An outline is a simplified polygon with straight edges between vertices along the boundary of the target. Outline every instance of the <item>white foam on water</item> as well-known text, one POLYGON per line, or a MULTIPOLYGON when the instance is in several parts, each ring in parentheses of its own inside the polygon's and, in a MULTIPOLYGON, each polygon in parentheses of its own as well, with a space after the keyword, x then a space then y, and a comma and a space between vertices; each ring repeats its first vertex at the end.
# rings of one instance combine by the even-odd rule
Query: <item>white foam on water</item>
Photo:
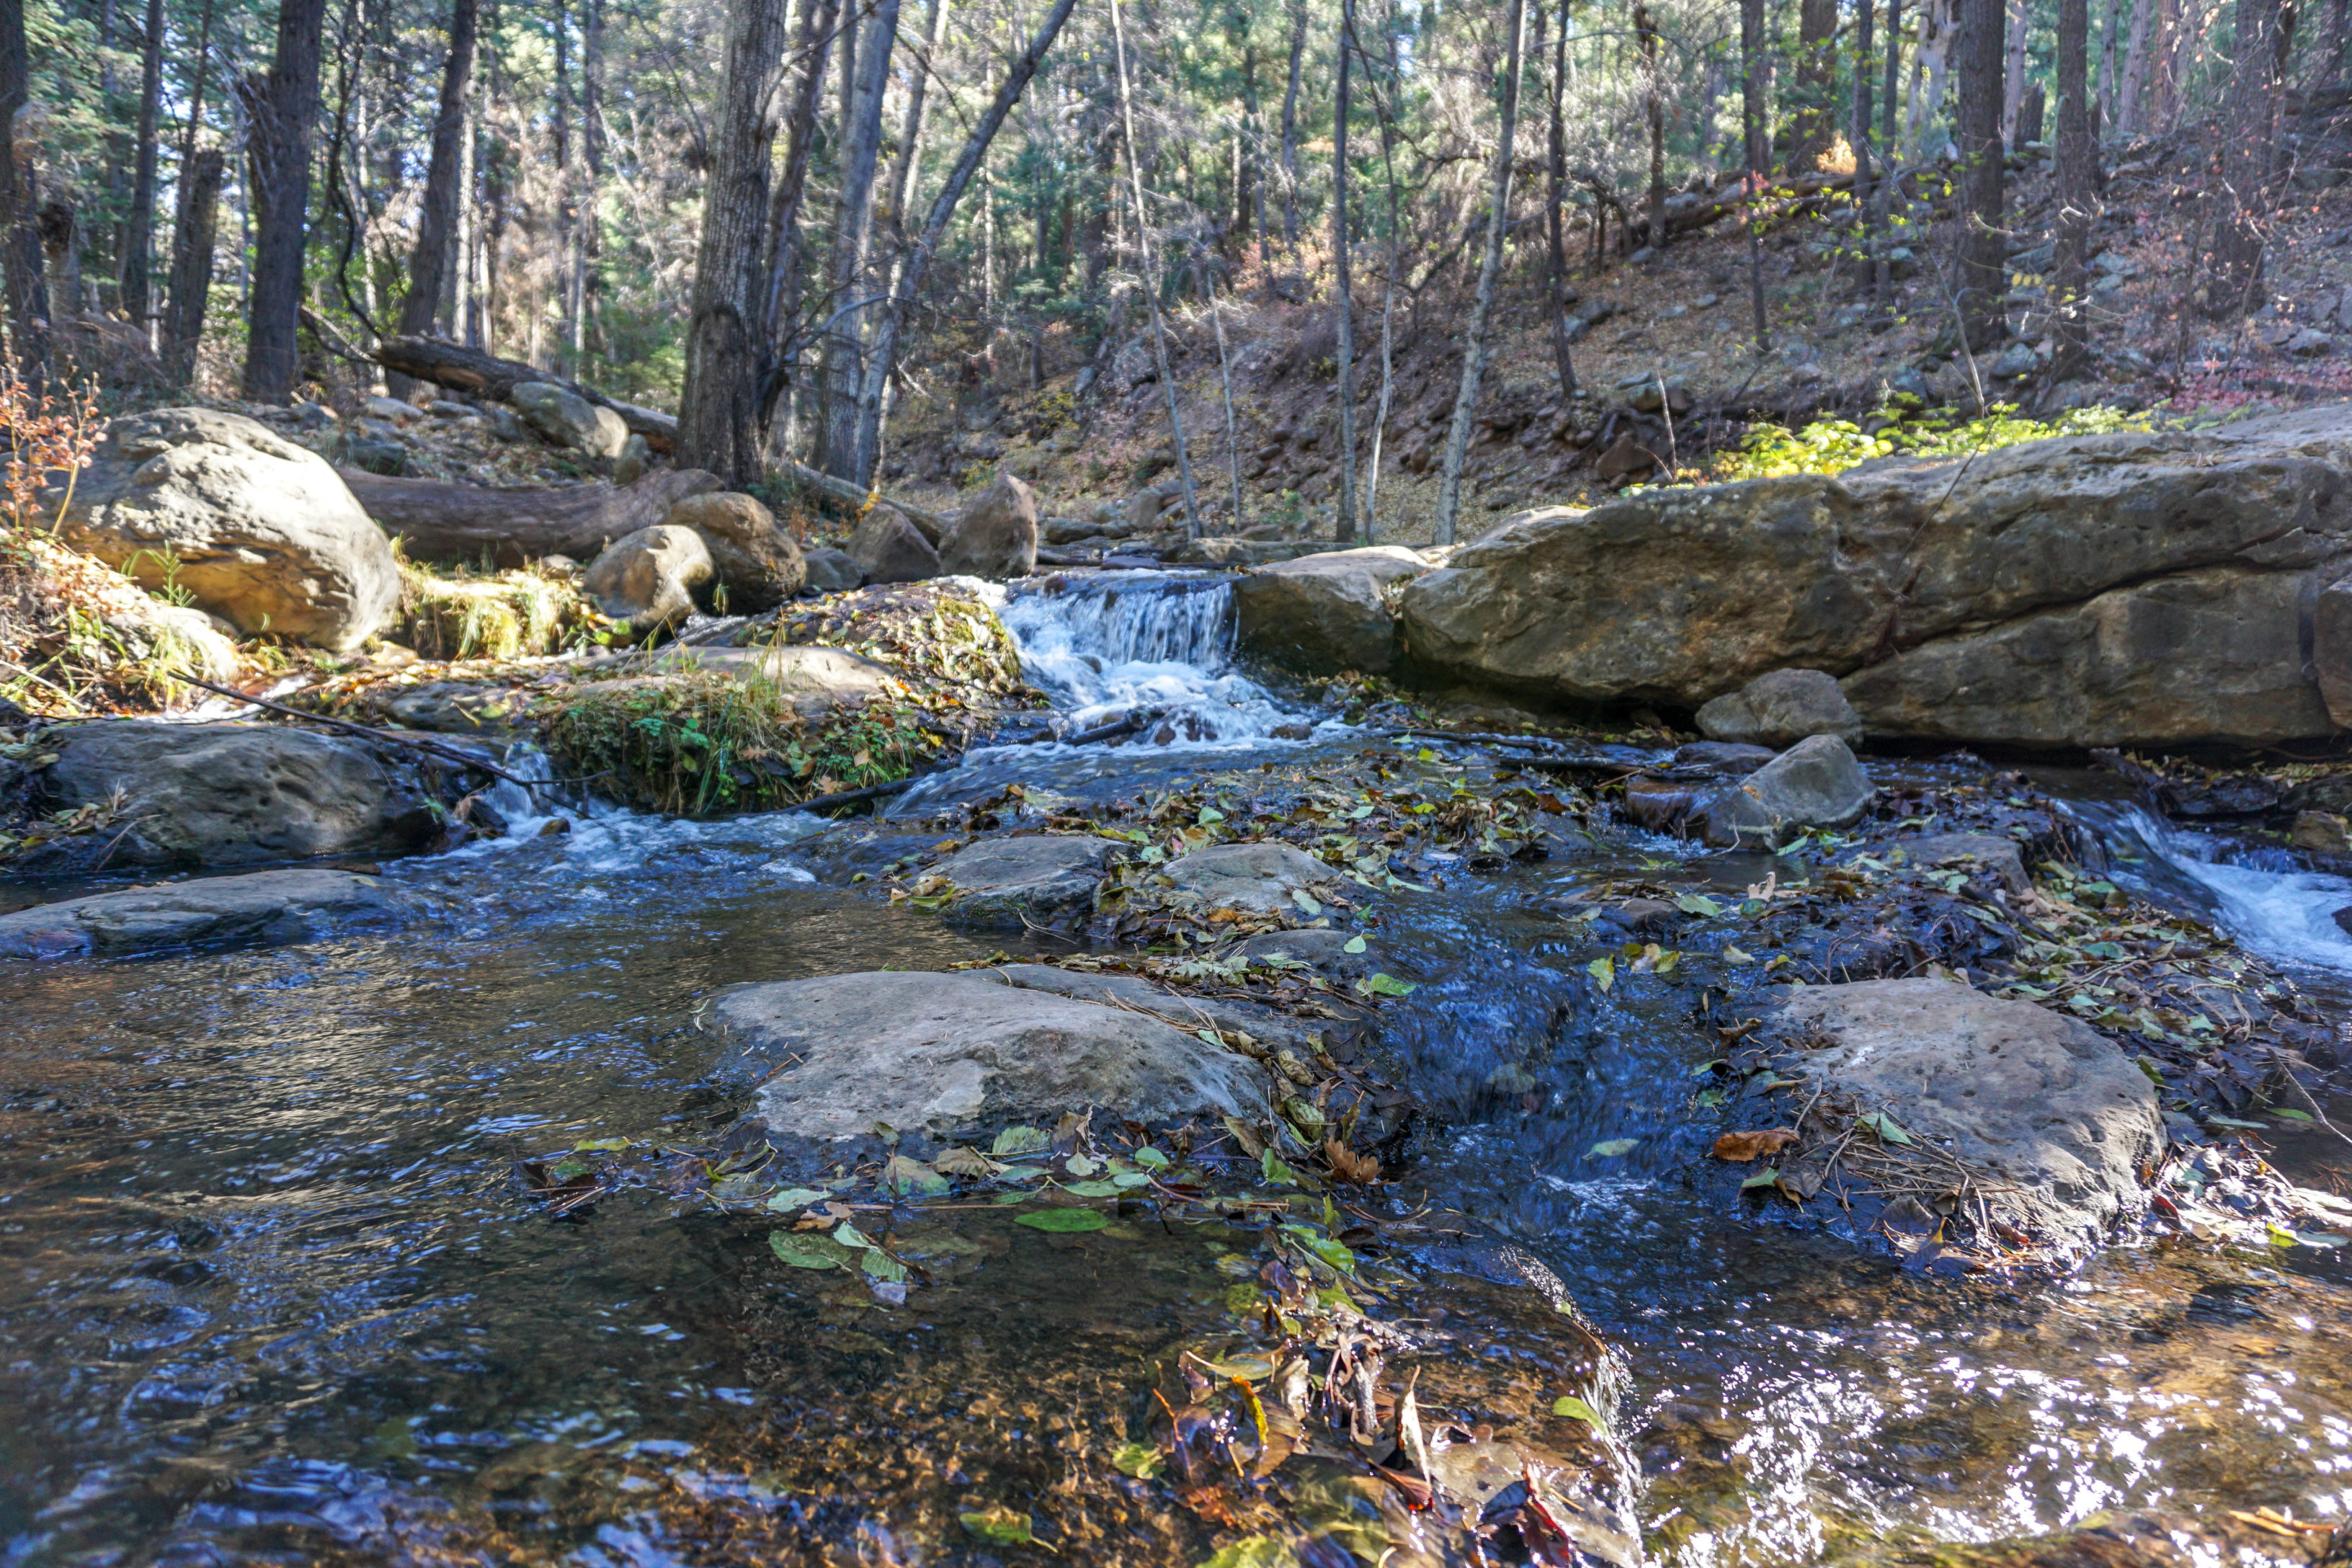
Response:
POLYGON ((2352 879, 2307 870, 2273 870, 2223 858, 2223 845, 2208 835, 2168 822, 2144 806, 2135 805, 2105 811, 2082 811, 2110 834, 2125 837, 2189 883, 2213 920, 2247 948, 2271 960, 2352 975, 2352 936, 2335 921, 2336 911, 2352 906, 2352 879))

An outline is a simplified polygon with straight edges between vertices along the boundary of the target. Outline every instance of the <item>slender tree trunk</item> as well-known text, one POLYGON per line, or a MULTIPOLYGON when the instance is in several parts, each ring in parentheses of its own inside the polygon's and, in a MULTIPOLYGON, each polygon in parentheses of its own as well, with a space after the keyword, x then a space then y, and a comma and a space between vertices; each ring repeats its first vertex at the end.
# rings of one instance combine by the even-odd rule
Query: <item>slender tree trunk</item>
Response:
POLYGON ((1242 85, 1243 90, 1243 118, 1238 138, 1237 191, 1234 237, 1239 242, 1264 237, 1264 199, 1259 144, 1262 132, 1257 83, 1258 52, 1254 45, 1243 48, 1242 85))
POLYGON ((2326 29, 2318 64, 2319 73, 2323 80, 2341 80, 2344 75, 2347 37, 2352 37, 2352 25, 2347 25, 2347 16, 2352 16, 2352 5, 2346 0, 2330 0, 2326 29))
MULTIPOLYGON (((1760 196, 1768 180, 1769 154, 1765 140, 1765 97, 1759 73, 1763 49, 1764 0, 1740 0, 1743 142, 1747 184, 1752 196, 1760 196)), ((1748 234, 1750 287, 1757 351, 1759 355, 1769 350, 1769 337, 1761 268, 1759 218, 1745 213, 1741 218, 1748 234)))
POLYGON ((2049 379, 2054 385, 2077 373, 2085 361, 2087 343, 2087 249, 2095 200, 2096 145, 2092 133, 2088 100, 2088 0, 2058 0, 2055 71, 2057 93, 2055 169, 2060 202, 2056 250, 2057 342, 2049 379))
MULTIPOLYGON (((431 131, 429 161, 406 292, 396 323, 400 335, 429 335, 440 312, 446 281, 451 271, 460 205, 467 196, 464 185, 465 144, 478 35, 478 0, 453 0, 436 113, 431 131)), ((396 374, 387 374, 386 384, 395 397, 406 397, 413 382, 396 374)))
POLYGON ((247 300, 247 344, 241 381, 241 395, 253 403, 284 404, 290 398, 299 373, 296 336, 303 284, 312 126, 318 118, 324 0, 280 0, 274 57, 248 134, 250 178, 256 232, 253 273, 247 300))
POLYGON ((2219 157, 2219 188, 2213 199, 2217 214, 2205 309, 2215 319, 2234 319, 2255 308, 2266 265, 2266 233, 2272 207, 2268 188, 2275 168, 2279 0, 2241 0, 2237 8, 2228 125, 2219 157))
MULTIPOLYGON (((1664 97, 1658 27, 1646 5, 1637 0, 1632 11, 1642 64, 1645 117, 1649 141, 1649 212, 1647 243, 1653 249, 1663 250, 1668 243, 1664 164, 1664 97)), ((1833 8, 1835 0, 1821 0, 1833 8)))
POLYGON ((2096 96, 2098 124, 2111 129, 2116 126, 2119 59, 2119 34, 2124 25, 2123 15, 2124 0, 2108 0, 2101 47, 2096 96))
POLYGON ((1902 20, 1903 0, 1887 0, 1887 37, 1883 99, 1880 108, 1880 141, 1887 168, 1887 177, 1879 182, 1876 195, 1875 230, 1880 240, 1874 250, 1874 290, 1882 305, 1891 305, 1893 299, 1889 237, 1894 203, 1901 196, 1895 171, 1899 167, 1896 139, 1896 103, 1903 41, 1902 20))
POLYGON ((1436 522, 1436 542, 1451 545, 1455 540, 1463 469, 1489 348, 1488 336, 1508 219, 1521 69, 1521 50, 1525 26, 1525 0, 1511 0, 1507 23, 1507 39, 1499 140, 1492 174, 1492 194, 1485 249, 1464 356, 1463 370, 1446 447, 1436 522))
POLYGON ((895 38, 900 0, 877 0, 857 40, 850 113, 842 132, 840 195, 836 210, 830 279, 836 323, 824 336, 823 354, 824 414, 819 468, 835 478, 863 481, 858 469, 858 408, 865 361, 864 308, 858 304, 866 276, 887 69, 895 38))
MULTIPOLYGON (((1187 521, 1188 537, 1199 539, 1202 524, 1174 380, 1167 351, 1160 299, 1159 273, 1152 264, 1149 209, 1144 199, 1141 173, 1137 155, 1119 0, 1109 0, 1114 47, 1119 130, 1135 216, 1139 278, 1150 312, 1157 372, 1163 391, 1187 521)), ((1059 0, 1065 12, 1071 0, 1059 0)))
MULTIPOLYGON (((554 153, 556 271, 551 284, 558 312, 556 368, 568 374, 578 368, 564 362, 564 351, 572 337, 570 310, 569 264, 578 216, 575 199, 573 153, 571 131, 573 105, 571 58, 571 30, 566 0, 552 0, 553 96, 550 120, 554 153)), ((537 341, 543 329, 543 311, 533 311, 534 359, 541 353, 537 341)))
POLYGON ((1282 111, 1281 156, 1284 177, 1284 226, 1286 245, 1295 253, 1299 240, 1297 203, 1297 116, 1307 21, 1305 0, 1291 0, 1292 30, 1286 85, 1282 111))
POLYGON ((461 130, 455 235, 449 266, 445 268, 441 317, 444 335, 478 347, 478 329, 473 320, 474 253, 477 236, 477 168, 478 128, 475 110, 470 102, 461 130))
POLYGON ((1856 0, 1854 60, 1850 139, 1855 163, 1853 198, 1862 230, 1863 265, 1867 272, 1880 245, 1874 220, 1873 100, 1871 72, 1875 62, 1874 53, 1874 0, 1856 0))
POLYGON ((1239 534, 1244 527, 1244 494, 1240 465, 1238 426, 1234 398, 1229 352, 1220 308, 1213 283, 1213 269, 1204 262, 1198 269, 1202 295, 1211 318, 1218 350, 1222 401, 1226 437, 1233 531, 1239 534))
POLYGON ((158 180, 157 163, 164 23, 163 0, 148 0, 135 163, 130 206, 122 235, 120 278, 121 301, 123 313, 139 332, 152 342, 153 332, 151 279, 158 180))
POLYGON ((1549 87, 1547 166, 1548 324, 1564 408, 1579 395, 1571 352, 1566 296, 1569 289, 1566 250, 1566 143, 1564 105, 1569 39, 1571 27, 1570 0, 1560 0, 1559 27, 1555 42, 1549 87))
POLYGON ((1386 423, 1392 405, 1394 382, 1393 311, 1401 258, 1402 233, 1400 195, 1394 163, 1394 149, 1401 77, 1394 0, 1390 0, 1382 19, 1384 62, 1388 70, 1383 90, 1377 94, 1389 226, 1382 298, 1381 393, 1370 446, 1362 531, 1366 544, 1377 542, 1377 497, 1386 423))
MULTIPOLYGON (((908 318, 961 196, 979 172, 997 132, 1026 89, 1074 7, 1076 0, 1055 0, 1055 5, 1022 55, 1015 58, 989 109, 975 124, 932 205, 892 289, 868 362, 858 410, 859 482, 870 484, 882 446, 883 391, 893 371, 908 318)), ((1132 141, 1125 110, 1123 47, 1120 50, 1122 135, 1132 141)), ((1190 498, 1190 477, 1180 428, 1177 434, 1178 451, 1190 498)), ((1147 250, 1144 275, 1152 279, 1147 250)), ((1157 289, 1150 290, 1157 321, 1157 289)), ((1163 349, 1160 369, 1167 379, 1163 349)), ((1115 42, 1118 21, 1114 8, 1115 42)))
POLYGON ((205 148, 183 164, 178 216, 174 234, 167 306, 162 325, 161 352, 165 380, 173 388, 191 387, 204 329, 214 268, 219 200, 225 174, 225 154, 216 148, 205 148))
POLYGON ((1814 172, 1817 160, 1829 150, 1837 120, 1832 104, 1837 50, 1835 39, 1838 24, 1838 0, 1799 0, 1800 26, 1796 68, 1796 106, 1788 153, 1788 170, 1798 176, 1814 172))
POLYGON ((1340 479, 1334 539, 1342 543, 1353 542, 1356 528, 1355 386, 1353 366, 1353 311, 1349 203, 1348 133, 1350 107, 1354 43, 1354 0, 1341 0, 1341 17, 1338 35, 1331 226, 1336 275, 1338 394, 1340 445, 1340 479))
POLYGON ((802 383, 799 368, 803 347, 799 332, 805 247, 802 217, 833 33, 840 12, 839 0, 803 0, 795 54, 799 74, 794 85, 785 166, 772 200, 767 243, 768 286, 760 328, 767 347, 758 416, 782 457, 790 458, 791 399, 802 383), (774 416, 780 405, 788 411, 780 426, 774 416))
POLYGON ((785 0, 732 0, 728 11, 724 72, 715 121, 686 346, 686 364, 674 455, 678 467, 705 468, 736 489, 761 479, 760 375, 766 287, 761 242, 768 216, 770 164, 778 121, 774 79, 786 36, 785 0))
POLYGON ((908 226, 910 221, 919 152, 923 132, 929 84, 931 72, 938 68, 949 15, 949 0, 929 0, 924 58, 911 73, 899 147, 890 180, 889 216, 892 226, 902 245, 908 239, 908 226))
POLYGON ((583 0, 581 58, 582 100, 580 153, 572 196, 573 217, 566 316, 570 326, 569 361, 576 376, 585 364, 591 320, 594 306, 593 263, 601 251, 598 205, 604 154, 604 0, 583 0))
POLYGON ((2006 53, 2000 128, 2004 148, 2013 152, 2021 146, 2017 132, 2028 82, 2026 45, 2028 24, 2027 0, 2009 0, 2006 53))
POLYGON ((1996 343, 2005 333, 2006 243, 2004 153, 2000 124, 2006 11, 2005 0, 1964 0, 1958 44, 1959 70, 1957 131, 1961 154, 1955 286, 1967 347, 1979 351, 1996 343))

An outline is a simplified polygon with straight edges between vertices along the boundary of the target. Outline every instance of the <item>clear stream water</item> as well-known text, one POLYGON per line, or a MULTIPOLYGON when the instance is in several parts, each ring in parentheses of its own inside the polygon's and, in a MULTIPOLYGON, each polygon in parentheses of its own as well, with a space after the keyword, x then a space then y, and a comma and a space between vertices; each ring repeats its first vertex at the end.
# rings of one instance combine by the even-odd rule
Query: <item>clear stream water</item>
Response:
MULTIPOLYGON (((982 1209, 899 1218, 897 1238, 939 1281, 890 1308, 850 1279, 780 1268, 759 1224, 626 1189, 577 1219, 552 1219, 520 1189, 511 1163, 594 1136, 695 1143, 728 1120, 696 1007, 721 985, 891 966, 936 968, 1001 945, 809 877, 812 821, 790 813, 699 825, 593 812, 566 837, 509 837, 391 871, 450 896, 459 915, 385 939, 0 970, 0 1560, 16 1563, 415 1562, 945 1563, 1045 1561, 1044 1551, 976 1545, 955 1526, 959 1510, 1046 1498, 1093 1532, 1065 1543, 1064 1561, 1196 1563, 1216 1537, 1156 1491, 1074 1458, 1143 1425, 1151 1357, 1213 1334, 1223 1319, 1222 1225, 1052 1237, 982 1209)), ((1587 954, 1531 907, 1559 884, 1636 867, 1700 885, 1753 880, 1754 867, 1633 837, 1386 901, 1387 937, 1426 984, 1391 1019, 1414 1090, 1444 1122, 1397 1194, 1460 1210, 1550 1264, 1625 1357, 1622 1427, 1644 1469, 1635 1503, 1653 1557, 1685 1566, 1916 1560, 1930 1542, 1986 1543, 2115 1514, 2181 1522, 2267 1506, 2326 1519, 2352 1513, 2352 1281, 2338 1253, 2117 1249, 2057 1283, 1926 1280, 1726 1206, 1688 1174, 1703 1136, 1682 1114, 1697 1040, 1686 986, 1629 976, 1604 997, 1577 981, 1587 954), (1630 1137, 1632 1154, 1596 1158, 1594 1142, 1630 1137)), ((1129 744, 984 753, 898 807, 910 813, 1019 783, 1087 802, 1202 777, 1296 783, 1361 748, 1344 729, 1234 668, 1225 590, 1190 580, 1120 577, 1013 597, 1005 617, 1074 731, 1143 703, 1167 718, 1129 744)), ((2080 789, 2074 808, 2108 837, 2126 879, 2205 913, 2336 996, 2352 984, 2352 944, 2329 919, 2352 887, 2252 859, 2080 789)), ((1464 1368, 1493 1391, 1487 1415, 1534 1420, 1571 1350, 1531 1294, 1438 1255, 1406 1261, 1491 1328, 1464 1368)), ((2315 1184, 2346 1168, 2337 1147, 2313 1137, 2281 1152, 2315 1184)))

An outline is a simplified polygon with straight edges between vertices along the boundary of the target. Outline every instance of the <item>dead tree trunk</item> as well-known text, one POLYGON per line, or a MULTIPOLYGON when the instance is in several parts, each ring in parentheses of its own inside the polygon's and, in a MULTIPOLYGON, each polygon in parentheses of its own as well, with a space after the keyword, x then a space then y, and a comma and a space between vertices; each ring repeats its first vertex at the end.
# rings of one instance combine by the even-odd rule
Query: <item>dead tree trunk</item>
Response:
POLYGON ((280 0, 274 59, 257 100, 249 132, 250 187, 256 217, 253 273, 248 296, 248 338, 241 381, 242 395, 250 401, 282 405, 289 400, 299 372, 297 337, 299 307, 302 299, 312 126, 318 118, 324 0, 280 0))
POLYGON ((496 488, 436 480, 383 477, 352 468, 336 470, 365 511, 387 534, 403 540, 406 555, 420 560, 480 561, 486 553, 499 565, 520 565, 553 553, 587 561, 612 542, 660 522, 673 506, 687 498, 724 488, 716 477, 698 468, 667 469, 649 474, 625 489, 602 481, 566 487, 496 488))
POLYGON ((1525 16, 1525 0, 1511 0, 1499 137, 1492 177, 1493 190, 1485 249, 1464 358, 1463 370, 1446 448, 1436 522, 1436 542, 1454 543, 1459 510, 1462 472, 1489 348, 1488 336, 1508 220, 1525 16))
POLYGON ((510 402, 514 388, 530 382, 560 385, 590 402, 614 410, 633 433, 644 436, 655 451, 671 451, 678 436, 678 421, 662 413, 609 398, 595 389, 523 363, 506 360, 445 340, 417 337, 394 337, 378 344, 372 356, 387 370, 497 402, 510 402))
MULTIPOLYGON (((460 179, 478 28, 478 0, 452 0, 447 49, 440 87, 437 114, 432 129, 429 163, 409 274, 409 286, 398 320, 398 331, 409 335, 430 333, 439 310, 460 201, 466 196, 460 179)), ((395 374, 387 380, 394 396, 405 396, 411 379, 395 374)))
POLYGON ((167 384, 180 389, 191 384, 203 331, 214 268, 218 205, 225 173, 225 154, 217 148, 200 149, 184 167, 167 302, 161 335, 161 353, 167 384))
POLYGON ((1959 75, 1956 128, 1960 149, 1959 217, 1954 284, 1966 346, 1972 351, 1989 347, 2003 336, 2006 247, 2004 157, 2001 126, 2006 15, 2005 0, 1963 0, 1958 40, 1959 75))

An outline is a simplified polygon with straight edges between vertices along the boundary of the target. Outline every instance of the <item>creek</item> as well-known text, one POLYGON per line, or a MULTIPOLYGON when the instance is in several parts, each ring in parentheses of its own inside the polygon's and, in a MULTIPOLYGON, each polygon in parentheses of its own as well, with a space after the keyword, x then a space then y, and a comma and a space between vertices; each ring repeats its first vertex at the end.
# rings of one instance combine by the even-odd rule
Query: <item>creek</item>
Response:
MULTIPOLYGON (((535 837, 530 796, 512 792, 513 835, 388 870, 454 898, 459 917, 388 937, 0 972, 0 1563, 513 1561, 616 1563, 1045 1562, 1043 1551, 973 1545, 956 1516, 986 1502, 1036 1508, 1067 1532, 1066 1561, 1192 1564, 1213 1534, 1152 1489, 1082 1458, 1149 1418, 1150 1359, 1217 1331, 1239 1232, 1218 1223, 1051 1237, 979 1211, 905 1212, 891 1223, 932 1281, 894 1307, 853 1278, 780 1268, 760 1224, 635 1186, 562 1220, 527 1198, 513 1164, 599 1137, 706 1142, 734 1108, 701 1082, 712 1053, 698 1009, 719 986, 888 967, 937 969, 1007 945, 817 878, 812 851, 835 827, 791 812, 702 823, 583 810, 568 836, 535 837)), ((1687 1114, 1701 964, 1595 991, 1583 973, 1593 951, 1537 909, 1541 898, 1623 874, 1736 893, 1771 863, 1623 830, 1378 900, 1382 936, 1423 984, 1389 1026, 1426 1122, 1381 1205, 1447 1212, 1548 1263, 1624 1359, 1618 1425, 1640 1467, 1628 1499, 1652 1557, 1681 1566, 1898 1561, 2125 1516, 2178 1527, 2229 1509, 2340 1520, 2352 1510, 2352 1271, 2340 1250, 2117 1247, 2060 1279, 1934 1279, 1738 1205, 1689 1173, 1714 1131, 1687 1114)), ((982 751, 893 804, 902 818, 1020 787, 1090 805, 1192 783, 1269 794, 1342 773, 1366 737, 1233 662, 1229 590, 1207 579, 1109 573, 1014 593, 1003 616, 1071 733, 1143 705, 1162 716, 1126 743, 982 751)), ((2352 887, 2158 821, 2097 777, 2053 770, 2037 779, 2107 843, 2117 879, 2223 926, 2338 1008, 2352 1000, 2352 942, 2331 921, 2352 887)), ((1486 1419, 1543 1426, 1572 1353, 1545 1302, 1465 1243, 1398 1259, 1486 1333, 1465 1359, 1486 1419)), ((2315 1186, 2352 1167, 2331 1136, 2279 1137, 2279 1163, 2315 1186)), ((1421 754, 1433 773, 1485 775, 1475 753, 1421 754)), ((1961 763, 1879 761, 1874 769, 1920 775, 1961 763)))

